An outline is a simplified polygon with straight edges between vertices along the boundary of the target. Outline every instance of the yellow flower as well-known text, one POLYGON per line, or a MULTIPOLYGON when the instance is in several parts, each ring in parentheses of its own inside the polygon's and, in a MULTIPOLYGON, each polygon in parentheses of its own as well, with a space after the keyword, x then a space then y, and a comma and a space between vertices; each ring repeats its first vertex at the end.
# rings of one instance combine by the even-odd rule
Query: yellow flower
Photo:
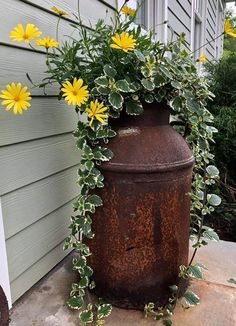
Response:
POLYGON ((31 105, 28 101, 31 100, 31 95, 29 91, 27 91, 27 86, 26 86, 22 88, 22 87, 21 83, 15 84, 16 83, 13 83, 6 85, 6 90, 2 90, 0 96, 0 98, 4 99, 1 103, 6 106, 6 111, 8 111, 13 108, 13 113, 16 114, 22 114, 23 110, 27 110, 31 105))
POLYGON ((207 61, 207 56, 203 54, 201 55, 200 55, 197 61, 204 63, 208 62, 207 61))
POLYGON ((54 39, 50 37, 46 37, 46 38, 36 40, 36 46, 42 46, 46 48, 47 49, 51 48, 56 47, 59 45, 59 42, 54 39))
POLYGON ((117 49, 123 50, 125 52, 132 51, 134 50, 136 45, 136 41, 133 37, 133 36, 128 33, 124 32, 120 33, 122 34, 116 34, 116 35, 112 37, 112 39, 114 43, 111 44, 110 47, 117 49))
POLYGON ((54 5, 51 9, 57 14, 60 16, 69 16, 69 14, 65 11, 55 6, 54 5))
POLYGON ((236 32, 233 28, 230 21, 229 20, 225 20, 224 27, 224 34, 226 34, 232 36, 236 38, 236 32))
POLYGON ((128 16, 134 17, 133 16, 135 15, 136 11, 136 10, 131 8, 126 5, 121 9, 121 12, 128 16))
POLYGON ((103 102, 99 103, 98 100, 93 101, 90 102, 90 106, 85 109, 87 110, 84 110, 88 113, 88 117, 91 118, 89 125, 91 126, 93 122, 94 118, 98 120, 101 124, 105 124, 106 121, 105 121, 108 117, 108 115, 109 114, 103 113, 109 109, 103 105, 103 102))
POLYGON ((61 89, 63 93, 63 95, 61 96, 65 97, 65 101, 70 105, 74 105, 80 106, 85 103, 88 99, 89 95, 89 91, 87 89, 88 86, 83 86, 83 80, 81 79, 74 78, 73 83, 66 81, 62 86, 64 87, 61 89))
POLYGON ((27 24, 25 28, 25 30, 22 24, 18 24, 10 33, 10 38, 14 41, 20 42, 23 41, 28 44, 29 44, 32 39, 39 37, 43 33, 33 24, 27 24))

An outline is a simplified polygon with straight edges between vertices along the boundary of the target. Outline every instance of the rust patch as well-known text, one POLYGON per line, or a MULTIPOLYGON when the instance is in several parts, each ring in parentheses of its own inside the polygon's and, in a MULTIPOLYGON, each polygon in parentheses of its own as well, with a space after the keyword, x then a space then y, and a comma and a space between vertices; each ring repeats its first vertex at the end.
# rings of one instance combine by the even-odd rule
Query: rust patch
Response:
POLYGON ((169 108, 163 107, 147 106, 142 117, 130 117, 121 119, 120 126, 115 126, 119 134, 107 145, 115 153, 112 161, 101 166, 105 179, 105 187, 97 192, 103 199, 104 205, 96 210, 93 220, 93 230, 95 234, 95 238, 89 242, 93 255, 89 257, 90 263, 94 270, 94 279, 96 283, 95 293, 119 307, 143 309, 146 302, 154 302, 159 305, 164 305, 169 295, 169 286, 178 283, 178 271, 179 265, 188 263, 190 199, 186 194, 191 190, 191 174, 194 160, 191 151, 181 136, 175 132, 173 128, 168 125, 169 117, 169 108), (133 131, 138 127, 139 133, 125 133, 129 125, 133 131), (161 166, 156 170, 151 168, 153 166, 161 166))

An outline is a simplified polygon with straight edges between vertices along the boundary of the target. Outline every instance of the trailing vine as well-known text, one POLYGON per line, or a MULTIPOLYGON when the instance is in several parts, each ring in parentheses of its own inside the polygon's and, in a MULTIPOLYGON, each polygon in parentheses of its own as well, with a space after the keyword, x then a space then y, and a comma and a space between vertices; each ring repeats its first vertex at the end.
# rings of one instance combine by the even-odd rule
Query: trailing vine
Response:
MULTIPOLYGON (((74 203, 74 213, 71 218, 70 233, 65 242, 64 249, 72 249, 79 253, 78 257, 73 259, 73 269, 78 272, 80 279, 72 287, 68 304, 71 308, 80 310, 80 322, 85 325, 91 323, 102 326, 112 309, 111 305, 101 301, 97 304, 85 304, 86 289, 92 289, 96 286, 93 280, 93 271, 87 262, 90 255, 89 240, 93 238, 92 219, 97 207, 102 205, 102 199, 93 190, 104 187, 104 178, 99 168, 100 164, 112 159, 113 154, 106 144, 117 134, 109 125, 110 118, 119 118, 122 109, 129 115, 139 115, 143 113, 143 103, 159 102, 168 104, 172 111, 172 125, 181 134, 192 149, 195 159, 191 196, 192 201, 191 212, 191 228, 190 236, 194 250, 189 266, 180 266, 179 276, 180 280, 188 278, 203 279, 203 270, 207 268, 199 263, 193 263, 198 248, 207 245, 209 240, 219 240, 214 230, 204 225, 205 216, 211 213, 221 200, 216 194, 209 192, 219 175, 219 171, 213 164, 214 157, 210 151, 210 145, 213 141, 213 134, 218 131, 213 127, 213 116, 206 108, 207 101, 212 99, 214 95, 209 90, 207 80, 199 75, 183 34, 174 41, 164 44, 154 40, 151 33, 144 33, 140 26, 134 25, 135 11, 125 6, 117 13, 115 22, 109 26, 102 20, 98 21, 94 29, 85 29, 79 15, 77 23, 71 24, 79 33, 80 39, 71 38, 58 48, 58 40, 47 38, 37 41, 35 45, 44 46, 46 50, 46 62, 49 74, 39 86, 43 87, 57 82, 60 86, 59 100, 63 98, 68 104, 74 106, 78 116, 78 123, 74 135, 77 147, 82 155, 78 174, 78 184, 80 188, 80 195, 74 203), (121 20, 121 11, 126 15, 126 20, 121 20)), ((165 325, 172 325, 169 317, 173 314, 179 295, 179 285, 170 285, 170 298, 164 307, 155 307, 153 303, 148 303, 145 307, 145 316, 152 315, 157 320, 162 319, 165 325)), ((198 296, 191 291, 187 290, 183 298, 183 307, 187 308, 200 302, 198 296)), ((37 28, 32 26, 32 39, 41 35, 37 28)), ((54 7, 59 18, 67 13, 54 7)), ((22 113, 22 108, 16 107, 16 112, 22 113)), ((25 97, 25 101, 30 100, 28 92, 25 97)), ((1 97, 6 99, 6 91, 1 97)), ((14 33, 18 33, 16 27, 14 33)))

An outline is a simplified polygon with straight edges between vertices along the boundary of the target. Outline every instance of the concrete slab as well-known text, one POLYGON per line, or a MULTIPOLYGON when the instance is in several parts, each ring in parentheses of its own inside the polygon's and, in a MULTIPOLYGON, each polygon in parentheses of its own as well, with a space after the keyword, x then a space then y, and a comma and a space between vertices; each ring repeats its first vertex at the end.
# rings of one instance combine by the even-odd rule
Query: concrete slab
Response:
MULTIPOLYGON (((177 308, 175 314, 172 318, 174 326, 236 326, 236 285, 227 282, 228 278, 236 277, 236 243, 221 241, 218 243, 212 243, 199 251, 196 261, 201 262, 208 266, 208 270, 204 281, 192 281, 190 288, 200 296, 201 304, 184 312, 180 304, 177 308)), ((65 302, 69 294, 71 283, 76 280, 77 274, 72 271, 71 264, 72 254, 65 259, 61 265, 56 268, 23 297, 18 302, 11 311, 11 326, 79 326, 78 312, 68 309, 65 302)), ((163 325, 159 322, 144 318, 142 312, 113 308, 113 312, 107 320, 107 326, 156 326, 163 325)))

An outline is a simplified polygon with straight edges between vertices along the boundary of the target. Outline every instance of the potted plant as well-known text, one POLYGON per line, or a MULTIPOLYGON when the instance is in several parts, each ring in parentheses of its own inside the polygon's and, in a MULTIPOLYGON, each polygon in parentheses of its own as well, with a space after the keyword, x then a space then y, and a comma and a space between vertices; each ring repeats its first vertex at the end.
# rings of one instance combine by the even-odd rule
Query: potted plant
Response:
MULTIPOLYGON (((108 25, 99 19, 93 31, 84 27, 79 16, 74 28, 80 32, 80 39, 71 38, 63 44, 49 37, 36 40, 36 46, 43 46, 46 50, 46 61, 49 75, 39 87, 56 82, 60 85, 59 99, 64 100, 78 112, 78 124, 75 132, 76 144, 81 153, 81 162, 78 172, 81 193, 74 204, 74 215, 71 219, 70 236, 66 239, 64 249, 72 248, 80 254, 72 262, 80 277, 79 282, 72 285, 71 296, 68 303, 71 308, 80 309, 80 321, 85 324, 95 321, 97 325, 102 325, 111 311, 111 304, 102 303, 94 307, 90 302, 84 310, 85 289, 90 289, 110 302, 121 307, 142 309, 154 315, 155 319, 166 318, 172 314, 178 298, 183 295, 186 307, 199 303, 199 297, 186 289, 186 281, 189 277, 202 278, 203 264, 192 264, 197 249, 212 239, 218 240, 217 234, 203 224, 204 216, 220 204, 220 197, 207 192, 207 186, 212 184, 218 176, 218 170, 212 163, 213 156, 208 145, 213 141, 213 116, 206 108, 206 102, 213 97, 205 78, 199 75, 183 35, 166 45, 155 41, 151 33, 144 33, 140 26, 134 24, 136 12, 125 5, 117 13, 115 24, 108 25), (188 264, 188 257, 190 214, 191 218, 191 237, 195 253, 188 264), (120 19, 123 13, 127 19, 120 19)), ((16 114, 21 113, 29 107, 30 95, 26 87, 12 83, 0 96, 8 110, 13 109, 16 114)), ((40 37, 41 33, 34 25, 28 24, 27 28, 18 25, 11 34, 12 39, 29 43, 32 39, 40 37)), ((58 8, 54 8, 60 17, 67 14, 58 8)))

